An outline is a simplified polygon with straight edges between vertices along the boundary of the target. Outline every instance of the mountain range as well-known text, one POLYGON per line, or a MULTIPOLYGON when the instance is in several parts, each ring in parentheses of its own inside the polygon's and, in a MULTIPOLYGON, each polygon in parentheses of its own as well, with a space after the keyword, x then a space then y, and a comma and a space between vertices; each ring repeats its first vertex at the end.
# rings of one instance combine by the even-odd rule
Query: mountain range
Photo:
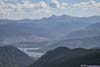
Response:
POLYGON ((74 17, 66 15, 58 16, 53 15, 47 18, 37 19, 33 20, 29 19, 16 20, 0 19, 0 67, 80 67, 80 65, 86 65, 84 64, 91 65, 100 65, 100 43, 100 16, 84 17, 74 17), (35 59, 32 57, 29 56, 33 56, 34 54, 35 59), (26 55, 29 54, 30 54, 33 53, 32 55, 26 55), (26 54, 24 53, 28 53, 26 54), (36 62, 35 60, 36 58, 36 62), (8 46, 9 45, 11 46, 8 46), (64 47, 61 47, 62 46, 64 47), (43 57, 40 57, 41 56, 43 57))
POLYGON ((88 44, 88 48, 97 47, 99 46, 99 38, 100 20, 100 16, 83 17, 74 17, 66 15, 57 16, 53 15, 52 16, 45 18, 32 20, 30 19, 15 20, 1 19, 0 22, 0 46, 12 45, 15 46, 22 48, 40 48, 36 50, 29 50, 27 51, 39 52, 43 52, 43 53, 55 47, 55 48, 62 45, 73 48, 74 47, 87 47, 88 44))
POLYGON ((1 30, 0 36, 1 34, 0 38, 2 35, 2 39, 1 40, 5 39, 3 40, 7 39, 6 42, 7 40, 8 42, 8 37, 10 41, 11 39, 11 42, 20 42, 18 39, 16 36, 21 36, 19 37, 23 40, 21 42, 23 41, 29 40, 30 41, 30 38, 31 40, 33 39, 33 41, 37 42, 41 42, 41 40, 44 41, 50 39, 48 40, 55 39, 56 39, 65 35, 67 35, 67 33, 69 33, 73 31, 79 30, 85 27, 90 24, 100 22, 99 18, 100 18, 99 16, 87 17, 72 17, 67 15, 57 16, 53 15, 53 16, 46 18, 35 20, 24 19, 22 20, 10 20, 4 19, 0 20, 0 32, 1 30), (26 38, 27 36, 27 40, 26 38))

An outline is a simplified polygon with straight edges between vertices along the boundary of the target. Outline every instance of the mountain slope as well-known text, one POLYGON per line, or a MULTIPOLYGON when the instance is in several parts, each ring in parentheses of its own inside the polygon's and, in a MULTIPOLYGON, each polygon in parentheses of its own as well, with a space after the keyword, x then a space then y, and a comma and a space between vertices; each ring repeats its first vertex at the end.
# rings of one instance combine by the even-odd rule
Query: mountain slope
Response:
POLYGON ((98 36, 100 33, 100 23, 93 23, 95 24, 90 24, 90 25, 83 29, 78 31, 74 31, 69 34, 63 38, 68 39, 83 38, 90 37, 98 36))
POLYGON ((80 65, 85 64, 100 64, 99 61, 100 61, 99 57, 100 59, 100 49, 86 49, 80 48, 74 49, 70 49, 62 47, 58 47, 60 48, 57 48, 53 50, 48 52, 38 60, 35 62, 30 66, 28 67, 80 67, 80 65), (60 49, 60 53, 59 51, 60 49))
POLYGON ((5 47, 0 47, 0 67, 24 67, 31 64, 33 61, 34 60, 27 55, 15 47, 11 46, 3 46, 5 47))
POLYGON ((100 47, 100 36, 95 36, 93 37, 89 37, 83 38, 69 39, 68 39, 57 41, 51 45, 48 46, 48 48, 53 48, 63 45, 61 46, 65 46, 71 48, 81 48, 79 47, 87 48, 100 47))
POLYGON ((82 65, 100 65, 100 61, 99 63, 100 59, 99 60, 100 56, 100 52, 94 52, 96 53, 92 53, 87 55, 81 56, 75 58, 69 59, 71 60, 63 61, 65 62, 60 64, 56 67, 80 67, 82 65))

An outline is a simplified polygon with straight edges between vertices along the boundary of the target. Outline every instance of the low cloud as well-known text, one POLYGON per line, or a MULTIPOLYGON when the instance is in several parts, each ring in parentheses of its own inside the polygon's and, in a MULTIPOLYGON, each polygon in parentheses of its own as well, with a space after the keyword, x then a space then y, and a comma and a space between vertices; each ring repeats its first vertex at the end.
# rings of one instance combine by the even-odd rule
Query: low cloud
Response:
POLYGON ((70 4, 63 2, 62 3, 57 0, 52 0, 53 6, 56 8, 62 9, 75 8, 82 8, 82 9, 86 8, 90 9, 88 8, 100 8, 100 2, 96 2, 95 0, 85 1, 73 4, 70 4))
POLYGON ((57 0, 52 0, 52 5, 56 8, 60 8, 61 5, 59 1, 57 0))
POLYGON ((68 9, 70 11, 77 12, 76 15, 81 10, 83 13, 84 14, 85 9, 86 11, 90 11, 91 9, 91 15, 98 15, 96 14, 100 15, 100 2, 96 2, 95 0, 85 1, 77 3, 71 4, 70 4, 66 2, 61 2, 58 0, 51 0, 51 4, 49 4, 43 1, 37 2, 33 2, 30 0, 23 0, 20 2, 16 0, 0 0, 0 17, 4 16, 4 17, 8 15, 9 17, 12 13, 14 16, 26 17, 24 16, 29 17, 30 15, 39 14, 44 15, 44 14, 46 15, 51 14, 51 15, 55 13, 57 13, 56 10, 56 9, 64 13, 69 14, 67 13, 68 9), (93 10, 93 14, 92 12, 93 10))
POLYGON ((22 1, 20 4, 19 2, 12 4, 14 3, 5 3, 4 1, 0 1, 0 15, 8 15, 12 13, 16 13, 14 14, 19 13, 19 14, 22 13, 26 14, 29 13, 51 13, 52 12, 48 4, 47 4, 43 1, 36 3, 34 3, 30 1, 22 1))
POLYGON ((81 2, 77 4, 72 5, 73 8, 89 8, 87 9, 92 8, 100 8, 100 2, 98 2, 98 3, 92 0, 88 2, 81 2))
POLYGON ((62 9, 66 9, 68 7, 68 3, 61 3, 57 0, 52 0, 52 6, 55 8, 62 9))

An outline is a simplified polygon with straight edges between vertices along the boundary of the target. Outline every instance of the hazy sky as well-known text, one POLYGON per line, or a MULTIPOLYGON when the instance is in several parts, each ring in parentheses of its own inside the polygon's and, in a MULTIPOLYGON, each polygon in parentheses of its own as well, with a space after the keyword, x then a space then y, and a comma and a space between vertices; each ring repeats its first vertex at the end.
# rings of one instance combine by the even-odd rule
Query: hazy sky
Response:
POLYGON ((80 17, 84 16, 88 17, 86 16, 100 16, 100 0, 0 0, 0 19, 23 19, 27 18, 32 19, 45 17, 50 16, 54 14, 56 15, 60 15, 65 14, 73 16, 80 16, 80 17))

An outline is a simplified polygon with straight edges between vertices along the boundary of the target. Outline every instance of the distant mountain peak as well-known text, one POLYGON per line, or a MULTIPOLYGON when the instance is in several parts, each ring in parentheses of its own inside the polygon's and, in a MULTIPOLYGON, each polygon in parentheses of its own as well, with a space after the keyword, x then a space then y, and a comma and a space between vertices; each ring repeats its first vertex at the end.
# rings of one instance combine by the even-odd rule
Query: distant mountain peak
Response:
POLYGON ((54 50, 59 50, 63 51, 70 50, 70 49, 64 46, 61 46, 57 48, 54 50))
POLYGON ((16 48, 16 47, 8 45, 6 46, 0 46, 3 48, 16 48))
POLYGON ((64 17, 73 17, 69 15, 63 14, 63 15, 60 16, 64 17))
POLYGON ((53 15, 48 18, 66 18, 71 17, 71 16, 64 14, 63 15, 57 16, 58 15, 53 15))
POLYGON ((54 18, 59 17, 55 15, 51 15, 51 16, 47 18, 54 18))
POLYGON ((12 50, 11 49, 17 50, 15 49, 19 50, 15 47, 13 46, 1 46, 0 48, 6 49, 10 50, 8 49, 12 50))

